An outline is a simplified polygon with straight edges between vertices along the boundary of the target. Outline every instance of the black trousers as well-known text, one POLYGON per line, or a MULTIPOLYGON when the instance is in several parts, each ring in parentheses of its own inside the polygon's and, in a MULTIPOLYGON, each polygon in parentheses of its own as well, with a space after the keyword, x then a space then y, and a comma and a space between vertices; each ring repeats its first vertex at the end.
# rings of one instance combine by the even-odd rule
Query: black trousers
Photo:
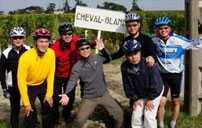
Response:
MULTIPOLYGON (((67 78, 65 78, 55 77, 54 91, 54 95, 53 97, 54 101, 53 110, 55 123, 56 122, 60 121, 59 120, 60 115, 59 110, 60 102, 59 104, 60 98, 58 95, 63 93, 65 91, 67 83, 69 79, 67 78)), ((63 118, 66 122, 67 118, 68 120, 71 114, 71 110, 73 109, 73 104, 75 100, 75 89, 74 89, 69 93, 70 99, 70 100, 67 106, 63 106, 62 115, 63 118)))
MULTIPOLYGON (((20 106, 20 100, 21 98, 17 85, 12 86, 14 87, 9 87, 8 90, 10 94, 10 122, 11 128, 19 128, 19 122, 20 106)), ((35 110, 34 117, 36 122, 35 121, 35 125, 38 125, 37 114, 35 110)), ((35 109, 35 107, 33 107, 34 111, 35 109)))
MULTIPOLYGON (((43 84, 36 86, 28 86, 28 94, 31 106, 33 107, 31 108, 35 108, 34 105, 36 98, 38 97, 40 101, 41 107, 42 126, 42 128, 54 128, 53 114, 51 113, 53 112, 52 109, 47 102, 44 102, 44 100, 46 93, 46 85, 44 82, 43 84)), ((24 123, 25 128, 35 128, 36 116, 36 109, 34 109, 33 112, 32 111, 28 117, 25 117, 25 125, 24 123)))
POLYGON ((17 86, 13 86, 15 87, 9 87, 8 90, 10 94, 11 98, 10 96, 10 105, 11 109, 10 118, 11 127, 14 128, 19 128, 19 121, 20 105, 20 94, 17 86))

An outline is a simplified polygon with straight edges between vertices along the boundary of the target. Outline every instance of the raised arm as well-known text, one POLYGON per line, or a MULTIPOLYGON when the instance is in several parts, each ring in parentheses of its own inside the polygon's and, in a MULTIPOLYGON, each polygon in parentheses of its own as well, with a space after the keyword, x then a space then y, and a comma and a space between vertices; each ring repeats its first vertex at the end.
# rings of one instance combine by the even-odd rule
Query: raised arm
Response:
POLYGON ((100 56, 103 63, 107 63, 111 61, 111 56, 109 52, 105 47, 102 39, 98 39, 97 41, 96 39, 96 49, 100 50, 99 51, 99 56, 100 56))

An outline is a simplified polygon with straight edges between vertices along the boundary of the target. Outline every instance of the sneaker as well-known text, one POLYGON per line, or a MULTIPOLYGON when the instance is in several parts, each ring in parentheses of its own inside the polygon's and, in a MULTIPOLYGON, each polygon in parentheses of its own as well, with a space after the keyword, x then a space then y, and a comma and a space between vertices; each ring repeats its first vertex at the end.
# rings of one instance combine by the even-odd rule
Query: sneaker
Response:
POLYGON ((176 128, 176 122, 175 121, 171 121, 170 124, 170 128, 176 128))
POLYGON ((165 128, 164 125, 165 127, 164 123, 165 122, 159 122, 159 128, 165 128))

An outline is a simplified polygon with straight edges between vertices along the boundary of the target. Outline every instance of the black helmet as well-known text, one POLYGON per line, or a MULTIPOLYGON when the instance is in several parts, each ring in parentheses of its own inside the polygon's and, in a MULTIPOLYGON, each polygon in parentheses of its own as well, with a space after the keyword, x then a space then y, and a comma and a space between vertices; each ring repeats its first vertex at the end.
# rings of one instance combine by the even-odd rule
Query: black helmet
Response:
POLYGON ((63 22, 65 23, 60 24, 59 28, 58 29, 58 30, 60 34, 60 35, 64 33, 64 32, 73 31, 73 27, 71 23, 63 22))
POLYGON ((83 38, 82 38, 78 40, 76 45, 77 49, 84 45, 90 45, 91 46, 89 41, 87 39, 83 38))
POLYGON ((136 52, 141 50, 141 46, 140 42, 139 42, 136 40, 131 38, 127 40, 126 40, 123 45, 122 48, 125 54, 129 54, 133 52, 136 52))

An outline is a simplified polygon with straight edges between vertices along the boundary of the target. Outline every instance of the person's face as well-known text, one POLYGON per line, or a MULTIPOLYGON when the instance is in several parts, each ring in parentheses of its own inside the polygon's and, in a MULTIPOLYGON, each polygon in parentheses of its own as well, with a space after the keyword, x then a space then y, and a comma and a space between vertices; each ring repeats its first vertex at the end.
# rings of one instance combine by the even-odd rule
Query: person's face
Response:
POLYGON ((40 52, 45 53, 47 50, 49 46, 49 40, 46 38, 40 38, 36 40, 36 47, 40 52))
POLYGON ((140 26, 141 26, 140 22, 134 21, 126 23, 127 30, 129 34, 134 35, 136 35, 140 30, 140 26))
POLYGON ((167 25, 163 25, 159 27, 158 26, 157 33, 157 34, 161 36, 162 38, 166 38, 169 37, 169 36, 171 32, 171 27, 167 25))
POLYGON ((25 37, 23 36, 16 36, 11 38, 12 40, 12 45, 17 48, 21 47, 24 43, 25 41, 25 37))
POLYGON ((61 36, 62 40, 68 43, 70 43, 72 40, 72 33, 74 32, 70 31, 68 31, 61 34, 61 36))
POLYGON ((84 45, 80 47, 79 48, 78 50, 80 55, 85 58, 89 57, 91 54, 91 49, 90 45, 84 45))
POLYGON ((134 64, 138 64, 140 62, 141 58, 141 53, 139 50, 138 52, 134 52, 127 55, 126 54, 127 60, 130 62, 128 63, 134 64))

